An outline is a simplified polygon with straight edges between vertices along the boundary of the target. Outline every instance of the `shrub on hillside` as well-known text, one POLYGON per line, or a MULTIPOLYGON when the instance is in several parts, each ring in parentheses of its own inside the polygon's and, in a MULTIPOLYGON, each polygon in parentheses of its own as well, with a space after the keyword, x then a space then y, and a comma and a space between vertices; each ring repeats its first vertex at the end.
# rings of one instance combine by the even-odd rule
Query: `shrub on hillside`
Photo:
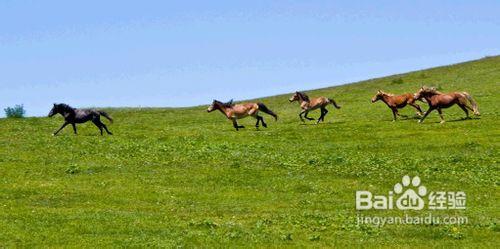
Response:
POLYGON ((26 112, 23 106, 24 105, 16 105, 13 107, 8 107, 4 109, 6 117, 9 118, 23 118, 26 112))
POLYGON ((399 77, 400 78, 396 78, 391 81, 392 84, 395 85, 399 85, 404 83, 404 80, 403 79, 399 77))

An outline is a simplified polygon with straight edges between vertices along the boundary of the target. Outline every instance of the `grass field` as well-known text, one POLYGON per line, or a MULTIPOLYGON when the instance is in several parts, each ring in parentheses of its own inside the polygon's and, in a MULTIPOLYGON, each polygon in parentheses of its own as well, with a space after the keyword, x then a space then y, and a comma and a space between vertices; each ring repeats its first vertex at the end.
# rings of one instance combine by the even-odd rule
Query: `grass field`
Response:
MULTIPOLYGON (((62 123, 62 117, 52 118, 0 119, 0 246, 40 246, 133 246, 200 247, 211 246, 278 247, 411 246, 434 247, 495 247, 500 243, 499 228, 499 195, 500 89, 500 57, 489 57, 480 60, 307 92, 312 96, 332 96, 343 108, 339 110, 330 107, 324 123, 315 126, 312 121, 303 126, 298 119, 299 105, 288 103, 289 94, 259 99, 281 116, 277 123, 264 114, 270 128, 255 130, 253 118, 240 121, 248 128, 236 132, 229 121, 218 112, 206 113, 207 106, 184 108, 107 109, 116 122, 108 126, 115 136, 101 136, 91 123, 79 126, 79 135, 74 136, 69 126, 56 137, 50 136, 62 123), (362 189, 385 195, 405 175, 418 175, 428 189, 467 192, 467 209, 462 211, 444 210, 431 212, 436 216, 459 215, 468 216, 468 225, 388 225, 381 227, 357 223, 356 215, 402 216, 404 211, 355 211, 355 192, 362 189), (371 104, 370 99, 378 89, 396 93, 416 91, 423 84, 438 87, 443 91, 466 90, 477 100, 482 115, 479 119, 461 120, 463 113, 457 106, 444 110, 446 124, 439 124, 438 113, 432 113, 422 124, 418 124, 413 108, 402 109, 409 118, 391 122, 393 113, 381 102, 371 104)), ((428 212, 414 211, 409 214, 423 214, 428 212)), ((309 116, 319 117, 317 111, 309 116)))

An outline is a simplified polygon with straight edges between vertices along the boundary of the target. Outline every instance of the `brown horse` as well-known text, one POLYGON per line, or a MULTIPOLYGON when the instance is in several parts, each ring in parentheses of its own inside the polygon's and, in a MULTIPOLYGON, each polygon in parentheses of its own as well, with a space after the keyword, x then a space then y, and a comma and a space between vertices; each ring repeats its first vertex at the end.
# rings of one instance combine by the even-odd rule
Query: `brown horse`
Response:
POLYGON ((377 94, 371 99, 372 104, 373 103, 379 100, 381 100, 392 110, 393 116, 393 121, 396 121, 396 116, 400 116, 398 109, 400 109, 406 106, 407 105, 409 105, 413 107, 417 110, 417 114, 421 116, 423 114, 421 109, 419 105, 415 103, 414 95, 410 93, 406 93, 401 95, 395 95, 378 90, 377 94))
POLYGON ((477 104, 470 94, 466 92, 460 92, 442 93, 436 90, 435 88, 421 87, 417 93, 415 93, 414 98, 417 99, 425 99, 429 105, 429 109, 425 113, 419 121, 420 124, 427 116, 427 115, 436 108, 440 116, 441 123, 445 123, 441 109, 450 107, 456 104, 465 112, 467 118, 469 118, 469 114, 468 110, 474 111, 474 115, 480 116, 477 104), (471 108, 468 104, 469 101, 472 107, 471 108))
POLYGON ((263 117, 259 115, 259 111, 261 111, 272 116, 277 120, 278 116, 274 112, 269 109, 262 103, 252 103, 234 104, 232 100, 226 103, 221 102, 217 100, 213 100, 212 104, 208 107, 207 112, 211 112, 215 110, 218 110, 225 115, 228 119, 232 120, 234 127, 238 132, 239 128, 243 128, 245 127, 237 124, 237 120, 249 116, 251 116, 257 119, 256 125, 257 129, 259 126, 259 122, 261 122, 263 126, 267 128, 267 125, 264 121, 263 117))
POLYGON ((326 108, 327 104, 332 104, 335 108, 340 109, 341 107, 337 105, 337 104, 332 98, 321 97, 310 99, 305 93, 296 91, 289 101, 291 102, 298 101, 300 102, 300 106, 302 110, 299 114, 299 117, 303 123, 304 121, 302 115, 309 120, 315 120, 307 116, 309 112, 320 108, 321 114, 316 123, 318 124, 320 121, 324 121, 324 118, 328 112, 326 108))

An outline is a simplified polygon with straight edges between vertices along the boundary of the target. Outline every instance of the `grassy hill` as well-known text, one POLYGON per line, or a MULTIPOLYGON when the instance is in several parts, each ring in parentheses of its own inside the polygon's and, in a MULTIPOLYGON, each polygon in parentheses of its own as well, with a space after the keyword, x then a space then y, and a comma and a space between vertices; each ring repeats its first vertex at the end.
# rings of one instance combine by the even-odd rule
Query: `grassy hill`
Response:
MULTIPOLYGON (((115 136, 101 136, 91 123, 79 126, 79 135, 74 136, 69 126, 57 138, 50 135, 62 124, 62 117, 52 118, 0 119, 0 246, 7 246, 145 246, 280 246, 314 247, 335 246, 439 246, 494 247, 499 244, 499 169, 500 115, 498 105, 500 101, 500 57, 489 57, 480 60, 307 92, 311 96, 331 96, 343 107, 339 111, 331 107, 325 123, 302 125, 298 118, 299 106, 288 102, 289 94, 259 99, 280 116, 278 123, 264 114, 270 128, 255 130, 255 120, 249 118, 241 121, 247 128, 237 132, 219 112, 207 113, 206 107, 180 108, 108 109, 116 122, 108 126, 115 136), (357 223, 357 215, 402 216, 405 212, 375 210, 359 212, 355 211, 355 191, 368 190, 378 194, 387 194, 404 175, 419 176, 428 190, 464 191, 467 195, 467 209, 462 211, 445 210, 431 211, 434 216, 462 215, 468 217, 468 225, 386 225, 382 227, 357 223), (424 123, 418 124, 412 108, 401 110, 410 117, 393 123, 391 111, 381 102, 371 104, 370 99, 378 89, 396 93, 416 91, 421 85, 437 86, 443 91, 466 90, 477 100, 482 115, 479 119, 461 120, 463 113, 457 106, 444 110, 447 123, 440 125, 437 113, 432 113, 424 123)), ((428 211, 413 211, 408 214, 427 215, 428 211)))

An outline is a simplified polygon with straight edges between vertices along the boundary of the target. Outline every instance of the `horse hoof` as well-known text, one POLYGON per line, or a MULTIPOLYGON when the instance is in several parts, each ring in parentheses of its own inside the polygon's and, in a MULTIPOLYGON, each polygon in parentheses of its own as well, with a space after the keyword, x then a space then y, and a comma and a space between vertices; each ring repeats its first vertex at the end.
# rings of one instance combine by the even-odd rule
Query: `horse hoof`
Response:
POLYGON ((52 136, 56 136, 55 132, 54 134, 53 132, 52 136))
POLYGON ((418 120, 418 123, 422 123, 422 120, 418 120))
POLYGON ((444 124, 446 122, 444 120, 440 122, 440 124, 444 124))

